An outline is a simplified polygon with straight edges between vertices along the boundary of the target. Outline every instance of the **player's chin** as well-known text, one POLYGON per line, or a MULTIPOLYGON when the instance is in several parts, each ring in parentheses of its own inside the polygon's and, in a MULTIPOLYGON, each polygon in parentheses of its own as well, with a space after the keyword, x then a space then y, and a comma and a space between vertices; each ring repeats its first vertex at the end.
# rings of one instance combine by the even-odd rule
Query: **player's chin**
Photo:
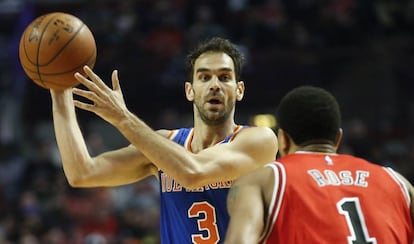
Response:
POLYGON ((222 124, 228 118, 227 114, 223 111, 218 111, 212 112, 214 111, 209 111, 205 117, 205 122, 206 120, 207 124, 214 125, 222 124))
POLYGON ((225 111, 224 107, 216 106, 209 106, 208 109, 204 110, 207 112, 207 116, 212 119, 218 118, 224 116, 225 112, 225 111))

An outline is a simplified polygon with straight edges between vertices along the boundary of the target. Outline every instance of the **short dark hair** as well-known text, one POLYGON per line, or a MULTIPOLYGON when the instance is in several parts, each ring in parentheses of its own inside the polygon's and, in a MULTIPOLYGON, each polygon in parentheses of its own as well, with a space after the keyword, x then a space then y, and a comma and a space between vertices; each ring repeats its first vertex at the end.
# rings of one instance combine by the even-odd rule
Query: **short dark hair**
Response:
POLYGON ((220 52, 225 53, 231 57, 233 61, 235 70, 235 75, 236 81, 239 81, 241 76, 242 70, 244 63, 244 57, 236 45, 231 42, 227 39, 219 37, 214 37, 198 44, 188 55, 186 61, 186 66, 189 76, 191 82, 192 82, 195 62, 199 56, 205 53, 210 52, 220 52))
POLYGON ((341 123, 341 116, 339 104, 336 99, 331 93, 324 89, 312 86, 300 86, 287 93, 282 99, 278 107, 276 115, 278 123, 278 127, 287 132, 294 142, 298 145, 303 145, 311 143, 335 143, 341 123))

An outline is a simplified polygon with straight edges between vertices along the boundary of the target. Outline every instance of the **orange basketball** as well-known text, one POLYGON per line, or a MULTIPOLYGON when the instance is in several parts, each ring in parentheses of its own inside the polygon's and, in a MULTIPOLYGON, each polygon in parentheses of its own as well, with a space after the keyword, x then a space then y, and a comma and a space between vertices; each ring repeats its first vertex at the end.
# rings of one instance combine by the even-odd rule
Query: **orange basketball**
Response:
POLYGON ((21 37, 19 48, 19 56, 21 64, 27 76, 42 88, 60 90, 78 85, 78 81, 74 77, 74 73, 77 72, 84 74, 82 68, 85 64, 93 68, 96 58, 96 45, 94 37, 89 28, 78 18, 70 14, 58 12, 41 15, 28 25, 21 37))

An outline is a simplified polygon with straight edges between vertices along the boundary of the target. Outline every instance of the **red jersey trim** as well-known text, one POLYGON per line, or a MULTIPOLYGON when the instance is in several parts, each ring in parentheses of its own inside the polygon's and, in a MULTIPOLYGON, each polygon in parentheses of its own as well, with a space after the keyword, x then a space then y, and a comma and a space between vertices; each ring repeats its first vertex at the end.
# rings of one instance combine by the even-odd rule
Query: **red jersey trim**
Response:
POLYGON ((383 168, 391 177, 400 187, 400 191, 401 190, 403 195, 407 202, 408 206, 409 207, 410 207, 412 199, 411 199, 408 188, 407 187, 404 183, 392 168, 388 167, 383 167, 383 168))
POLYGON ((269 203, 268 216, 265 225, 265 227, 260 239, 260 243, 265 243, 272 230, 274 225, 276 221, 280 210, 284 195, 286 186, 286 172, 284 166, 278 162, 270 163, 264 166, 266 167, 271 167, 274 173, 274 185, 272 197, 270 204, 269 203))

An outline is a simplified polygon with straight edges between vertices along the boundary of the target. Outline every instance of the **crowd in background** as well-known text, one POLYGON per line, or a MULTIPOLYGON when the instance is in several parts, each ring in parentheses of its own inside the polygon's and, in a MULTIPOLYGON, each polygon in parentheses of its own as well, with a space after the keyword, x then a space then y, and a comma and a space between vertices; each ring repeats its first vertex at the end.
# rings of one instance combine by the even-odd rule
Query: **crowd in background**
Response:
MULTIPOLYGON (((236 118, 240 124, 251 123, 251 117, 256 114, 273 112, 281 96, 294 87, 301 84, 317 85, 328 89, 338 97, 343 113, 344 137, 341 152, 362 156, 376 163, 393 167, 414 183, 414 74, 412 66, 414 62, 414 0, 387 1, 325 0, 135 0, 65 0, 0 0, 0 43, 4 51, 0 52, 0 244, 21 243, 79 244, 84 243, 158 243, 158 186, 155 178, 149 178, 139 183, 113 188, 74 189, 68 185, 63 173, 52 127, 50 97, 48 91, 37 86, 26 77, 20 66, 17 55, 19 38, 26 25, 40 14, 58 11, 71 13, 81 18, 94 33, 98 51, 95 71, 108 82, 113 69, 118 69, 123 90, 128 107, 155 129, 192 126, 191 106, 184 98, 183 84, 188 78, 184 68, 185 53, 199 41, 212 36, 224 36, 238 44, 245 54, 247 63, 243 75, 247 91, 245 98, 237 107, 236 118)), ((92 155, 129 144, 114 128, 89 113, 79 111, 79 120, 92 155)))

